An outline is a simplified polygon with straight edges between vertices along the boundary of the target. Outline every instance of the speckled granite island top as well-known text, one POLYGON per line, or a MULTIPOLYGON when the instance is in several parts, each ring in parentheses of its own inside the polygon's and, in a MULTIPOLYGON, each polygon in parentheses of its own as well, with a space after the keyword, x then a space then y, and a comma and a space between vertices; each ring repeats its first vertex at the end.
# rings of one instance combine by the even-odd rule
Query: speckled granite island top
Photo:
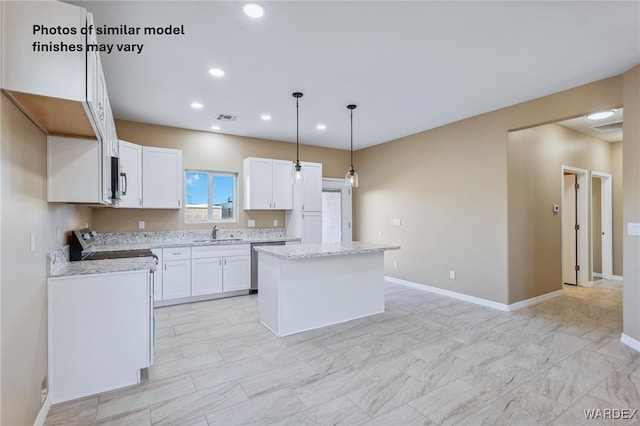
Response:
POLYGON ((261 246, 253 248, 258 252, 271 255, 278 258, 290 260, 293 259, 303 259, 319 257, 332 256, 350 255, 400 249, 400 246, 389 245, 385 244, 378 244, 362 242, 352 242, 350 243, 312 244, 305 244, 285 246, 261 246))
POLYGON ((52 271, 48 277, 52 278, 79 275, 85 275, 132 271, 145 270, 151 270, 155 271, 157 267, 153 257, 137 257, 135 258, 111 259, 80 261, 75 261, 67 263, 57 271, 52 271))

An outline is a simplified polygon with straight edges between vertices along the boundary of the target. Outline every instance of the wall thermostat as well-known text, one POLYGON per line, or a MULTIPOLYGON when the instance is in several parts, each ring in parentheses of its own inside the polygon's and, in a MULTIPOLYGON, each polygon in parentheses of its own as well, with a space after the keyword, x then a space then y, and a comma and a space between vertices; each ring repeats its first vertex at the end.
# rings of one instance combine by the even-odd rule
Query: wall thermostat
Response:
POLYGON ((558 213, 560 210, 560 206, 558 205, 553 205, 553 211, 554 213, 558 213))

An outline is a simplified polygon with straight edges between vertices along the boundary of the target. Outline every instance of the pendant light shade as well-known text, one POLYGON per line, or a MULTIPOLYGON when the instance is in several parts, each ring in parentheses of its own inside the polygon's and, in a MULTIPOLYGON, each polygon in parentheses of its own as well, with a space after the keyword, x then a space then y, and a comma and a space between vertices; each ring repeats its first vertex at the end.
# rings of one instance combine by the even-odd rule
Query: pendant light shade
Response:
POLYGON ((294 163, 294 169, 293 174, 294 183, 298 183, 303 182, 304 176, 299 159, 299 106, 298 101, 304 94, 300 92, 295 92, 291 95, 296 99, 296 159, 294 163))
POLYGON ((358 175, 354 168, 353 163, 353 111, 357 106, 352 104, 346 107, 350 110, 351 128, 351 141, 350 145, 351 161, 350 168, 345 176, 345 185, 349 187, 358 187, 358 175))

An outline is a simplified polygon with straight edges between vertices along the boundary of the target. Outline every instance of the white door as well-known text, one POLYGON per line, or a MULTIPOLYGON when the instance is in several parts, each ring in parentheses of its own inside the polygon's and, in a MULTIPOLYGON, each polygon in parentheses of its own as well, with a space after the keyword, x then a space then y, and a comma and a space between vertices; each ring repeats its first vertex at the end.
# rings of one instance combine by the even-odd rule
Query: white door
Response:
POLYGON ((592 193, 599 192, 600 196, 599 211, 595 212, 597 206, 593 204, 593 216, 594 220, 592 224, 593 230, 592 239, 593 237, 594 269, 595 272, 596 258, 595 260, 596 247, 599 243, 600 255, 601 274, 603 279, 610 279, 613 275, 613 242, 612 219, 612 174, 597 172, 591 172, 595 182, 593 184, 592 193), (600 220, 598 224, 594 222, 599 215, 600 220), (600 191, 595 191, 597 186, 600 191), (599 229, 599 235, 595 232, 599 229))
POLYGON ((223 291, 222 278, 223 280, 223 269, 222 265, 223 259, 219 257, 217 258, 211 258, 191 259, 191 296, 195 296, 219 293, 223 291))
POLYGON ((302 211, 321 211, 322 205, 322 163, 309 163, 303 162, 302 165, 304 172, 304 178, 302 196, 302 211))
POLYGON ((272 160, 260 158, 246 158, 243 169, 244 173, 244 179, 245 201, 244 209, 272 209, 272 160))
POLYGON ((143 208, 180 208, 182 199, 182 154, 181 150, 170 149, 151 147, 143 147, 143 208))
POLYGON ((577 230, 575 229, 576 223, 576 188, 577 180, 575 174, 564 174, 563 179, 562 216, 562 231, 563 283, 568 284, 577 285, 577 276, 576 265, 578 265, 577 256, 577 230))
POLYGON ((272 165, 272 184, 273 206, 274 209, 283 210, 288 210, 292 209, 293 202, 292 189, 292 162, 283 160, 273 160, 272 165))
POLYGON ((344 185, 344 179, 324 178, 323 181, 322 204, 322 243, 341 242, 352 242, 352 189, 344 185))
POLYGON ((226 292, 242 290, 249 290, 251 286, 251 261, 250 256, 232 256, 223 258, 223 291, 226 292))
POLYGON ((189 297, 191 294, 191 285, 190 260, 173 260, 164 262, 163 273, 163 300, 167 300, 185 297, 189 297))
POLYGON ((302 244, 322 244, 322 213, 318 211, 316 212, 302 212, 302 244))
POLYGON ((120 140, 119 143, 119 149, 121 172, 121 190, 122 192, 120 206, 122 208, 142 208, 142 147, 139 145, 120 140))

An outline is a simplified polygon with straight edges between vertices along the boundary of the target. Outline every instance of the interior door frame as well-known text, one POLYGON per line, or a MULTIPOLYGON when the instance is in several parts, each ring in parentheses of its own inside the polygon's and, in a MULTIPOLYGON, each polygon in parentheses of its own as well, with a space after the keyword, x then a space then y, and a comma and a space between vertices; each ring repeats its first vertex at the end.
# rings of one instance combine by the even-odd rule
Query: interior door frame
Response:
POLYGON ((322 178, 322 190, 327 189, 333 191, 340 191, 341 195, 342 225, 342 242, 352 242, 352 188, 345 186, 344 179, 336 178, 322 178))
MULTIPOLYGON (((603 233, 601 250, 602 260, 602 279, 611 279, 613 276, 613 268, 612 213, 612 175, 607 173, 592 171, 590 176, 600 179, 601 189, 601 228, 603 233)), ((593 243, 591 257, 593 258, 593 243)), ((592 234, 592 239, 596 237, 592 234)))
MULTIPOLYGON (((590 191, 589 179, 591 176, 588 170, 567 165, 562 165, 560 176, 560 194, 563 194, 563 181, 565 172, 577 175, 577 179, 580 190, 577 193, 576 205, 578 210, 577 215, 577 222, 580 226, 578 232, 578 236, 577 255, 580 268, 577 275, 577 285, 582 286, 588 286, 590 282, 589 277, 589 272, 591 268, 591 258, 589 255, 589 232, 590 224, 588 220, 589 214, 588 204, 590 191)), ((563 247, 567 243, 560 233, 563 247)), ((564 278, 564 262, 562 262, 563 273, 561 282, 564 278)), ((565 207, 561 205, 561 210, 565 207)), ((565 253, 562 249, 560 253, 565 253)))

